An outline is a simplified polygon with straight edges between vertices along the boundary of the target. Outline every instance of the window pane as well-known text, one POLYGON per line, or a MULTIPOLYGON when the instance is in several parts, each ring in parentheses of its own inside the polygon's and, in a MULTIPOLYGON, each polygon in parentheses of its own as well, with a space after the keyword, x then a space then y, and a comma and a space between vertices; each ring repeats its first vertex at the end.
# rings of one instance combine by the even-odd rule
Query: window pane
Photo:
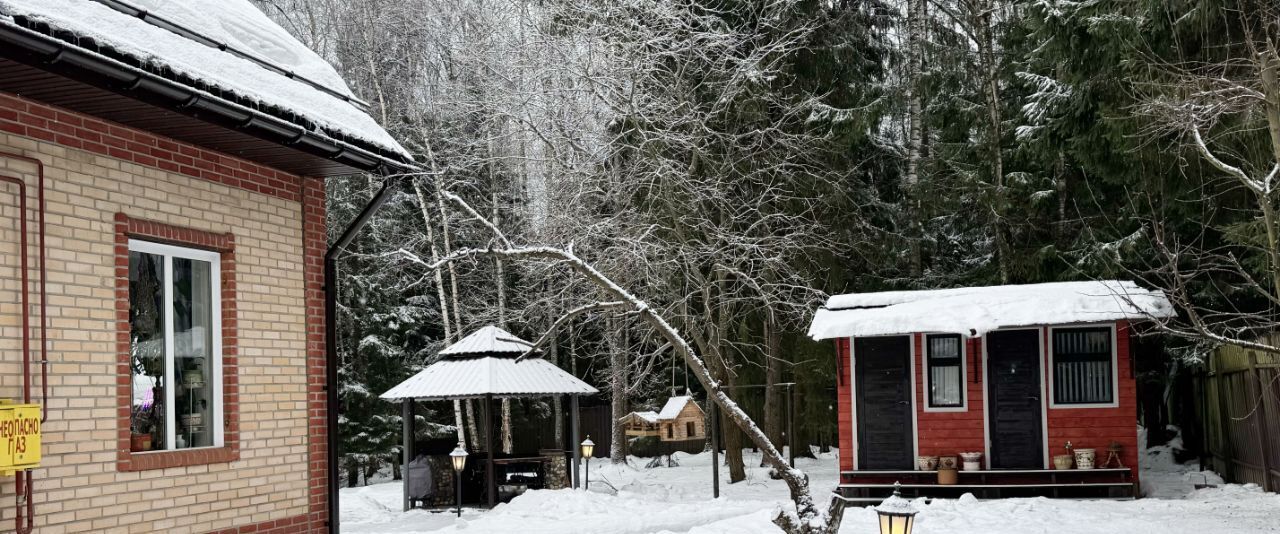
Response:
POLYGON ((137 451, 165 449, 164 402, 165 348, 164 325, 164 262, 162 256, 131 251, 129 273, 130 324, 132 389, 131 402, 131 449, 137 451))
POLYGON ((931 336, 928 338, 929 344, 929 354, 931 358, 958 358, 960 354, 959 336, 931 336))
POLYGON ((935 407, 952 406, 962 406, 962 401, 960 395, 960 366, 931 366, 930 371, 930 384, 931 390, 930 405, 935 407))
POLYGON ((959 335, 939 335, 937 336, 927 336, 927 356, 929 379, 929 406, 934 407, 963 407, 963 379, 961 371, 961 340, 959 335))
POLYGON ((1078 404, 1111 403, 1114 399, 1112 370, 1111 337, 1110 328, 1082 328, 1078 329, 1058 329, 1054 331, 1054 399, 1057 404, 1078 404))
POLYGON ((173 306, 175 379, 178 383, 175 399, 175 413, 178 420, 175 448, 205 447, 214 446, 213 421, 214 395, 212 374, 213 311, 211 266, 209 262, 179 258, 173 258, 173 306))

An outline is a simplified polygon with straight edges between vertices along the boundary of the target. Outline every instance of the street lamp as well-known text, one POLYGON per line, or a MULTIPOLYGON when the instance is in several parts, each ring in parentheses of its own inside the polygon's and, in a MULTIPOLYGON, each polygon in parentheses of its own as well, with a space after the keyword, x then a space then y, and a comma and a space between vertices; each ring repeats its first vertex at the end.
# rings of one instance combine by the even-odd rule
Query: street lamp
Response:
POLYGON ((586 475, 584 479, 585 482, 584 489, 589 489, 589 464, 594 449, 594 445, 589 436, 581 443, 581 454, 586 460, 586 475))
POLYGON ((893 495, 881 503, 876 509, 879 519, 880 534, 911 534, 915 516, 917 512, 908 500, 901 497, 900 488, 900 483, 895 482, 893 495))
POLYGON ((464 470, 468 454, 460 445, 450 453, 450 459, 456 475, 457 483, 456 502, 457 500, 457 517, 461 516, 462 470, 464 470))

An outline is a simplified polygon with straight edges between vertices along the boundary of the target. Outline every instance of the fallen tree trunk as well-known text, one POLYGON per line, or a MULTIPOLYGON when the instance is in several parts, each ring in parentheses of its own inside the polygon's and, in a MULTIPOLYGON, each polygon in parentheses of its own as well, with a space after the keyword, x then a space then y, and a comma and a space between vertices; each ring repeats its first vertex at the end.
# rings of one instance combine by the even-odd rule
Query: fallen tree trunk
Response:
MULTIPOLYGON (((614 301, 607 304, 633 313, 661 335, 683 360, 724 416, 734 423, 761 452, 765 462, 776 471, 789 488, 790 497, 795 506, 794 514, 782 510, 773 522, 789 534, 836 534, 843 511, 843 502, 835 498, 826 512, 819 510, 812 497, 808 477, 803 471, 790 467, 786 459, 750 416, 730 397, 719 381, 712 376, 704 360, 697 355, 690 344, 664 317, 653 310, 646 302, 619 285, 569 249, 544 246, 516 246, 490 221, 482 216, 459 196, 441 190, 440 195, 448 199, 492 232, 499 247, 484 249, 458 249, 429 264, 413 258, 432 270, 463 259, 486 256, 522 260, 546 260, 564 265, 596 286, 614 301)), ((593 306, 583 306, 575 310, 590 310, 593 306)), ((536 343, 530 350, 530 354, 538 348, 536 343)))

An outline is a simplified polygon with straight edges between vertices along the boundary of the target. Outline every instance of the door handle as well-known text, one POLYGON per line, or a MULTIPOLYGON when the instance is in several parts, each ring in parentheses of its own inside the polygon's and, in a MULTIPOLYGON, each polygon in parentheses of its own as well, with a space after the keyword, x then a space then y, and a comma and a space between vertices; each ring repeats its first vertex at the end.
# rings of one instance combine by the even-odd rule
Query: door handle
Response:
POLYGON ((1040 400, 1038 396, 1028 396, 1027 399, 1033 401, 1038 401, 1040 400))
POLYGON ((908 405, 911 403, 908 401, 897 401, 897 404, 902 405, 908 405))

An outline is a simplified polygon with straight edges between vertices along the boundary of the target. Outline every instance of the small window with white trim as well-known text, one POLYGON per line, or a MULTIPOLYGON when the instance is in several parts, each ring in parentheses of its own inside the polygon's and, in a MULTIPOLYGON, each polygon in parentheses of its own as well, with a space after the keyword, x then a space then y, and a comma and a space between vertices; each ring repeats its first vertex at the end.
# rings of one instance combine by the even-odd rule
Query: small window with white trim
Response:
POLYGON ((157 451, 223 446, 222 410, 220 253, 137 240, 129 240, 129 302, 131 389, 130 433, 133 452, 157 451))
POLYGON ((964 406, 963 377, 963 359, 960 335, 927 335, 926 340, 927 354, 926 352, 929 393, 928 404, 930 408, 960 408, 964 406))
POLYGON ((1089 327, 1085 328, 1053 328, 1052 333, 1053 385, 1054 405, 1067 405, 1112 404, 1115 398, 1112 334, 1111 327, 1089 327))

